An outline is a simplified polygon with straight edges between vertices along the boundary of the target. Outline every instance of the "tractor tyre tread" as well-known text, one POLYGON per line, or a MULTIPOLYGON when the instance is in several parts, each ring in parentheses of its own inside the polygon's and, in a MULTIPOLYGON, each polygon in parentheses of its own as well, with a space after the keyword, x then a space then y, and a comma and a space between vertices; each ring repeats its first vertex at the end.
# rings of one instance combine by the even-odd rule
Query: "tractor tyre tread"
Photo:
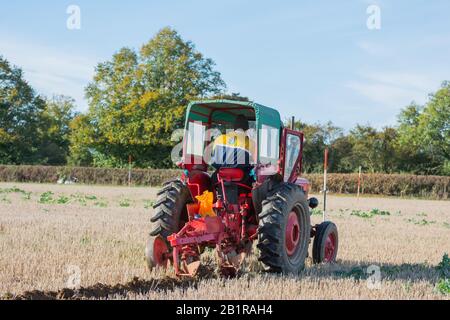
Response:
POLYGON ((303 191, 299 186, 289 183, 280 183, 277 187, 273 189, 262 203, 262 210, 259 215, 258 238, 258 242, 257 246, 260 252, 259 260, 266 266, 266 270, 270 272, 278 272, 288 274, 297 274, 304 268, 305 260, 307 256, 311 230, 310 221, 310 216, 307 199, 303 191), (293 259, 287 256, 285 245, 285 229, 288 215, 295 207, 296 209, 301 227, 299 248, 295 251, 293 259))
POLYGON ((161 236, 166 240, 168 236, 178 231, 183 226, 184 220, 188 217, 183 217, 183 213, 185 213, 187 203, 192 203, 192 198, 189 190, 185 183, 177 178, 164 183, 163 188, 157 193, 158 198, 154 206, 155 212, 150 220, 153 224, 153 228, 149 235, 154 237, 161 236))
POLYGON ((323 248, 325 245, 326 238, 331 232, 335 233, 336 237, 335 243, 336 247, 334 257, 335 260, 336 258, 338 247, 338 234, 337 227, 332 221, 326 221, 317 226, 316 230, 316 234, 314 238, 313 244, 313 248, 312 253, 313 263, 317 264, 322 263, 324 259, 323 254, 323 248))

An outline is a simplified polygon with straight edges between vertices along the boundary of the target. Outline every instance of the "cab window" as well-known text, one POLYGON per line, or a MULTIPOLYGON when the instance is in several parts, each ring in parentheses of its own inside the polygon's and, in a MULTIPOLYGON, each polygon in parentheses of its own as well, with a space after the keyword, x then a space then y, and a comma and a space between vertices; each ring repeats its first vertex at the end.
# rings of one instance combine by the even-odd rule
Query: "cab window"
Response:
POLYGON ((300 151, 301 143, 299 135, 287 134, 286 139, 286 153, 285 157, 284 176, 284 180, 287 182, 291 175, 298 158, 300 151))
POLYGON ((280 138, 279 133, 279 129, 277 128, 266 125, 262 125, 259 136, 259 149, 260 163, 266 165, 270 164, 276 166, 278 165, 279 151, 280 138))

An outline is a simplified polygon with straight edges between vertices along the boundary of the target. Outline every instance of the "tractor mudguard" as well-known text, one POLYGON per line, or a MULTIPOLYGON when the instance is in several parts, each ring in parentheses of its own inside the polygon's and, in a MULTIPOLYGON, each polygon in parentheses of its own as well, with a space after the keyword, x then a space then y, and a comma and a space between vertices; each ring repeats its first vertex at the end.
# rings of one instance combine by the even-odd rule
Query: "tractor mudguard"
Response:
POLYGON ((252 200, 255 210, 257 216, 262 210, 262 203, 267 197, 270 192, 278 185, 282 182, 282 177, 281 179, 279 175, 275 175, 267 178, 259 185, 255 187, 252 191, 252 200))

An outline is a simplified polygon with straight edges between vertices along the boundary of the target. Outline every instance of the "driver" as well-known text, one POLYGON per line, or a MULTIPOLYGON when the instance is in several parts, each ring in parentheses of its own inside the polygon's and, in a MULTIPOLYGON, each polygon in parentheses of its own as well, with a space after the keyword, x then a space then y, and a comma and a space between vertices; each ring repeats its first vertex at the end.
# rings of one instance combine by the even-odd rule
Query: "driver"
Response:
POLYGON ((246 132, 249 128, 249 124, 247 118, 243 115, 238 115, 235 120, 234 125, 234 131, 228 132, 219 136, 219 137, 215 139, 213 146, 213 151, 211 165, 216 169, 223 167, 233 168, 250 169, 256 162, 256 149, 255 142, 248 136, 246 132))

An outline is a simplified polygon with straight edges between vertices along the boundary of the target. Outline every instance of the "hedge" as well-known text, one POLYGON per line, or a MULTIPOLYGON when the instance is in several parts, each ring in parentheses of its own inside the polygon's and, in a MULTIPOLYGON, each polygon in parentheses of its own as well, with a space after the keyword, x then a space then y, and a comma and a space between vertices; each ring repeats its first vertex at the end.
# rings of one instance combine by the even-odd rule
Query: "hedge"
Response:
MULTIPOLYGON (((27 166, 10 166, 0 165, 0 181, 11 182, 56 183, 60 178, 69 177, 76 178, 78 183, 87 184, 128 185, 128 169, 118 169, 71 167, 27 166)), ((394 196, 405 196, 422 197, 438 199, 449 199, 450 176, 424 176, 404 174, 362 174, 361 194, 368 194, 394 196)), ((180 175, 180 170, 152 169, 132 169, 131 174, 132 185, 153 186, 158 186, 167 180, 180 175)), ((357 174, 336 174, 330 173, 328 177, 328 189, 330 193, 353 194, 357 193, 357 174)), ((307 174, 303 176, 311 182, 312 192, 320 192, 323 183, 321 174, 307 174)))
MULTIPOLYGON (((75 178, 78 183, 87 184, 116 185, 128 185, 128 169, 97 168, 89 167, 64 167, 42 166, 10 166, 0 165, 0 181, 7 182, 23 182, 46 183, 55 183, 62 178, 75 178)), ((155 186, 159 186, 165 181, 179 175, 181 170, 149 169, 133 169, 131 172, 131 180, 133 185, 155 186)))
MULTIPOLYGON (((361 177, 361 194, 367 194, 391 196, 397 196, 420 197, 438 199, 449 199, 450 180, 450 176, 431 176, 404 174, 363 174, 361 177)), ((357 194, 357 188, 358 174, 328 174, 327 188, 331 193, 352 194, 357 194)), ((319 174, 310 174, 304 176, 310 181, 313 192, 319 192, 323 187, 323 176, 319 174)))

